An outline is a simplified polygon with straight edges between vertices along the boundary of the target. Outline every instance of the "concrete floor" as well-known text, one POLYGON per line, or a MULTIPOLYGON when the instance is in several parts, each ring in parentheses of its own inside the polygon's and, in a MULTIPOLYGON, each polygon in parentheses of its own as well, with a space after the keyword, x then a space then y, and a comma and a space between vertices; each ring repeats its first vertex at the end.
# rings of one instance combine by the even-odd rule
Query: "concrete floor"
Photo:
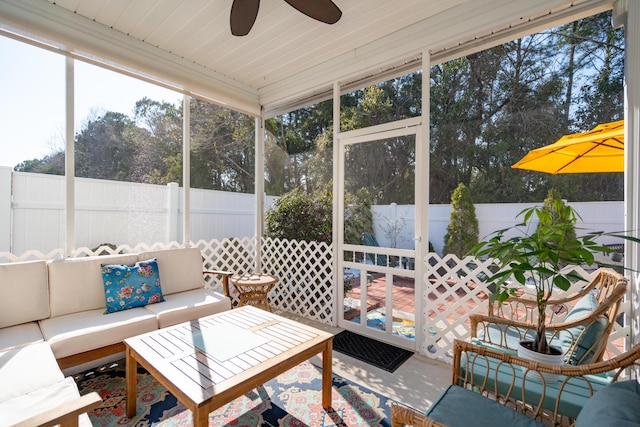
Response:
MULTIPOLYGON (((425 411, 438 396, 451 382, 451 365, 416 354, 406 361, 393 374, 338 352, 333 351, 333 369, 334 373, 368 388, 394 400, 419 410, 425 411)), ((325 325, 284 312, 276 312, 278 314, 332 333, 339 333, 341 329, 325 325)), ((310 361, 318 366, 322 366, 320 356, 314 356, 310 361)))

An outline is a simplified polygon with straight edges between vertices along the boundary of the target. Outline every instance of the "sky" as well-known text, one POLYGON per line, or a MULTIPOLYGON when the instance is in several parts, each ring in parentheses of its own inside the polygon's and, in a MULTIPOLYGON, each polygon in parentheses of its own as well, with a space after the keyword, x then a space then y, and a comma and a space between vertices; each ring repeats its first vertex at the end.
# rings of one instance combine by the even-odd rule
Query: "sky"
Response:
MULTIPOLYGON (((64 147, 65 100, 65 58, 57 54, 0 36, 0 166, 14 167, 21 161, 44 157, 55 149, 64 147)), ((145 96, 158 101, 182 103, 182 94, 82 62, 75 61, 75 133, 88 118, 99 116, 109 110, 133 116, 134 104, 145 96)))

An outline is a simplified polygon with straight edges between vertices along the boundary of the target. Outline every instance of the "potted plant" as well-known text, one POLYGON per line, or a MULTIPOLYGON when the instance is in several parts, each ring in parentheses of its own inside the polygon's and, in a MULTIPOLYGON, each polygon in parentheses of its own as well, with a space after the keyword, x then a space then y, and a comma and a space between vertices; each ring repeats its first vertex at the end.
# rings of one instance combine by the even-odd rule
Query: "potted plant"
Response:
MULTIPOLYGON (((578 215, 574 210, 557 197, 548 203, 546 208, 534 207, 526 209, 519 213, 516 218, 522 217, 522 222, 512 227, 496 231, 489 240, 478 243, 470 252, 479 258, 494 258, 499 265, 499 270, 487 278, 497 286, 492 296, 492 301, 504 302, 509 296, 514 296, 524 288, 529 287, 534 292, 538 318, 534 342, 520 342, 524 346, 537 353, 548 355, 553 353, 546 336, 546 320, 547 306, 556 288, 565 291, 576 281, 586 281, 586 279, 569 268, 564 268, 570 265, 592 265, 594 261, 594 252, 611 252, 610 249, 596 242, 597 237, 608 235, 639 242, 638 239, 615 233, 594 232, 581 236, 576 236, 575 225, 578 215)), ((558 359, 562 364, 562 352, 558 349, 559 355, 558 359)))

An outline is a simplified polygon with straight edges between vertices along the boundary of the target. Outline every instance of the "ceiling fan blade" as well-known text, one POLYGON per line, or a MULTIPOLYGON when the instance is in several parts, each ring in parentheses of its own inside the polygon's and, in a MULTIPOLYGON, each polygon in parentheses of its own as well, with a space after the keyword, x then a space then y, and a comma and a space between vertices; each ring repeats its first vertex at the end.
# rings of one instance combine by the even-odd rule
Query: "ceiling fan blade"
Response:
POLYGON ((299 11, 308 16, 321 22, 329 24, 334 24, 341 18, 342 14, 341 10, 335 5, 332 0, 284 0, 290 5, 299 11))
POLYGON ((259 10, 260 0, 234 0, 232 4, 230 18, 230 23, 231 31, 234 36, 244 36, 248 34, 255 22, 259 10))

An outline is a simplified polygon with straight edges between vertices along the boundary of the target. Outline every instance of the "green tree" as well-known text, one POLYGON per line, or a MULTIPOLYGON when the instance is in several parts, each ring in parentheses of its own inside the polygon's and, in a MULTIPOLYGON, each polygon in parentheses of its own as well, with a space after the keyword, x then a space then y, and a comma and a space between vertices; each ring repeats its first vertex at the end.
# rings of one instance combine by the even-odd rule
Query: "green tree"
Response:
POLYGON ((457 255, 460 259, 467 254, 478 242, 479 227, 474 205, 470 190, 461 182, 451 196, 451 204, 452 210, 450 216, 450 221, 447 227, 447 231, 444 237, 445 242, 443 252, 447 254, 451 253, 457 255))
POLYGON ((136 125, 132 119, 121 113, 107 112, 102 116, 88 121, 83 129, 76 135, 75 148, 75 175, 79 177, 125 181, 130 179, 136 151, 135 141, 136 125))
POLYGON ((198 99, 191 100, 191 179, 193 187, 199 188, 250 193, 254 192, 255 158, 255 140, 254 119, 248 116, 198 99))
MULTIPOLYGON (((586 174, 554 175, 511 169, 512 165, 532 149, 551 143, 564 134, 587 130, 600 123, 621 119, 623 115, 623 91, 624 47, 623 30, 610 28, 611 12, 607 12, 514 40, 505 44, 431 67, 426 84, 430 84, 430 203, 448 203, 452 192, 461 181, 471 190, 475 198, 488 202, 533 202, 543 199, 550 188, 555 188, 570 200, 622 200, 624 187, 622 174, 586 174)), ((162 184, 182 180, 182 105, 143 99, 135 105, 133 118, 110 112, 86 122, 76 136, 79 175, 162 184)), ((324 188, 332 180, 333 120, 332 101, 328 100, 266 120, 265 188, 268 194, 281 195, 297 188, 311 194, 324 188)), ((192 98, 191 161, 191 183, 193 187, 253 193, 255 163, 253 118, 192 98)), ((353 194, 365 186, 375 203, 413 204, 415 145, 401 137, 384 141, 350 146, 347 190, 353 194)), ((342 95, 340 128, 343 132, 420 115, 423 73, 415 72, 342 95)), ((58 151, 39 159, 28 160, 17 166, 15 170, 64 174, 64 152, 58 151)))
POLYGON ((367 188, 360 188, 354 195, 345 191, 345 210, 344 233, 344 242, 348 244, 354 244, 359 245, 363 244, 363 236, 365 232, 373 234, 372 198, 367 188))
POLYGON ((332 197, 330 193, 317 192, 313 194, 308 194, 301 190, 296 189, 278 198, 273 207, 266 212, 265 236, 278 239, 313 241, 331 243, 332 239, 332 197))
MULTIPOLYGON (((567 209, 567 206, 559 193, 556 189, 552 188, 545 199, 541 208, 541 215, 542 215, 549 220, 547 222, 556 226, 563 226, 563 230, 562 242, 570 242, 576 240, 575 223, 577 219, 575 216, 568 216, 564 214, 567 209)), ((543 223, 539 223, 538 228, 543 227, 543 223)))
POLYGON ((64 152, 57 151, 40 159, 25 160, 14 167, 15 172, 27 172, 47 174, 58 175, 65 175, 65 159, 64 152))
POLYGON ((137 182, 143 182, 157 184, 166 184, 170 182, 176 182, 182 185, 182 107, 169 102, 159 102, 145 97, 135 103, 134 112, 134 120, 138 126, 135 133, 136 147, 136 156, 131 165, 132 169, 131 180, 137 182))

